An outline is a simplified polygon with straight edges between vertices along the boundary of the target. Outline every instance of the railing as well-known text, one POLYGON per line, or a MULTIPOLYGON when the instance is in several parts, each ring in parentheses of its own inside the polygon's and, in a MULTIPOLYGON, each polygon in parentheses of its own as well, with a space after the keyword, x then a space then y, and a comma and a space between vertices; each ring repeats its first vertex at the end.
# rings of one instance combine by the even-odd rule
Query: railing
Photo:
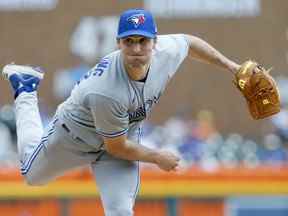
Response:
MULTIPOLYGON (((135 215, 145 215, 144 205, 148 206, 149 215, 153 215, 150 208, 154 201, 158 204, 153 207, 159 211, 156 216, 165 215, 173 216, 178 215, 191 215, 188 212, 179 214, 179 208, 183 212, 194 205, 186 199, 198 199, 207 200, 206 205, 211 205, 218 209, 219 212, 223 210, 223 202, 226 197, 237 196, 264 195, 271 196, 288 194, 288 167, 274 167, 261 167, 250 169, 243 167, 239 167, 235 169, 222 168, 211 172, 204 171, 196 167, 177 173, 167 173, 156 170, 143 170, 141 177, 141 188, 139 194, 139 202, 137 201, 136 210, 138 207, 138 213, 135 215)), ((94 182, 88 169, 72 172, 45 186, 37 187, 33 187, 25 185, 18 171, 5 169, 0 172, 0 199, 13 201, 26 200, 57 200, 60 207, 59 216, 73 215, 68 209, 81 208, 79 202, 90 203, 96 207, 103 213, 99 200, 99 194, 94 182)), ((97 211, 94 208, 93 212, 97 211)), ((76 212, 76 209, 71 212, 76 212)), ((195 209, 190 211, 196 211, 195 209)))

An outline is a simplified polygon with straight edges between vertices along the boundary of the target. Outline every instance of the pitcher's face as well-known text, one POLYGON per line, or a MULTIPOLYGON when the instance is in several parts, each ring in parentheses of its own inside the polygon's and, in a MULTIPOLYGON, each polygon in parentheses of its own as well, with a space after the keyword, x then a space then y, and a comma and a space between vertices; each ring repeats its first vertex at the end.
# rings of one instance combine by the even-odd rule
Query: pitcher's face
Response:
POLYGON ((150 62, 152 57, 152 52, 155 47, 156 41, 155 39, 147 38, 149 37, 138 36, 134 35, 136 36, 130 36, 123 38, 118 41, 118 45, 119 49, 121 49, 123 56, 124 60, 124 64, 128 66, 129 68, 133 69, 146 67, 150 62))

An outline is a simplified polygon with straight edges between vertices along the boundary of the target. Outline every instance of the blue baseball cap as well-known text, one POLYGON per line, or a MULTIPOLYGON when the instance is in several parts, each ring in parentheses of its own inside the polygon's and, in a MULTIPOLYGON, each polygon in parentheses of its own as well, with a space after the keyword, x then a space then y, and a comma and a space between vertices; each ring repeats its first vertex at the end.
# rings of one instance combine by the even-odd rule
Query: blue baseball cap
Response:
POLYGON ((151 38, 155 38, 157 34, 157 29, 156 24, 152 15, 150 12, 143 9, 131 9, 124 11, 121 15, 119 21, 117 39, 118 39, 133 35, 139 35, 151 38))

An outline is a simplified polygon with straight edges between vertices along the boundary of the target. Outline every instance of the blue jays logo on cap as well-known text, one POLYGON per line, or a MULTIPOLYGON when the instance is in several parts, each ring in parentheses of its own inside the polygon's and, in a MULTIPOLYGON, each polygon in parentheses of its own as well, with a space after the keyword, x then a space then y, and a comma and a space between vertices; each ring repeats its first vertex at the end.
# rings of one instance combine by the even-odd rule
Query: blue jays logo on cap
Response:
POLYGON ((145 18, 144 14, 135 14, 127 18, 127 21, 133 23, 133 24, 135 27, 136 29, 140 24, 144 24, 145 20, 145 18))
POLYGON ((133 35, 139 35, 151 38, 155 38, 157 34, 157 29, 156 24, 152 15, 149 11, 142 9, 130 9, 128 10, 123 12, 120 17, 119 21, 117 39, 122 38, 133 35))

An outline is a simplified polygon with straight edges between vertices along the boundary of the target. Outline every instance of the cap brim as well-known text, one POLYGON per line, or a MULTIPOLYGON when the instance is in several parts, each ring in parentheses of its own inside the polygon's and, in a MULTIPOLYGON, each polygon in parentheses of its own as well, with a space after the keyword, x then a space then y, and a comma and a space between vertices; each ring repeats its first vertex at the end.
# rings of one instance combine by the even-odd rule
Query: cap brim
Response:
POLYGON ((122 33, 118 35, 117 34, 117 39, 118 39, 130 36, 137 35, 138 35, 150 38, 155 38, 156 36, 156 34, 153 34, 149 32, 138 30, 130 30, 132 31, 127 31, 122 33))

